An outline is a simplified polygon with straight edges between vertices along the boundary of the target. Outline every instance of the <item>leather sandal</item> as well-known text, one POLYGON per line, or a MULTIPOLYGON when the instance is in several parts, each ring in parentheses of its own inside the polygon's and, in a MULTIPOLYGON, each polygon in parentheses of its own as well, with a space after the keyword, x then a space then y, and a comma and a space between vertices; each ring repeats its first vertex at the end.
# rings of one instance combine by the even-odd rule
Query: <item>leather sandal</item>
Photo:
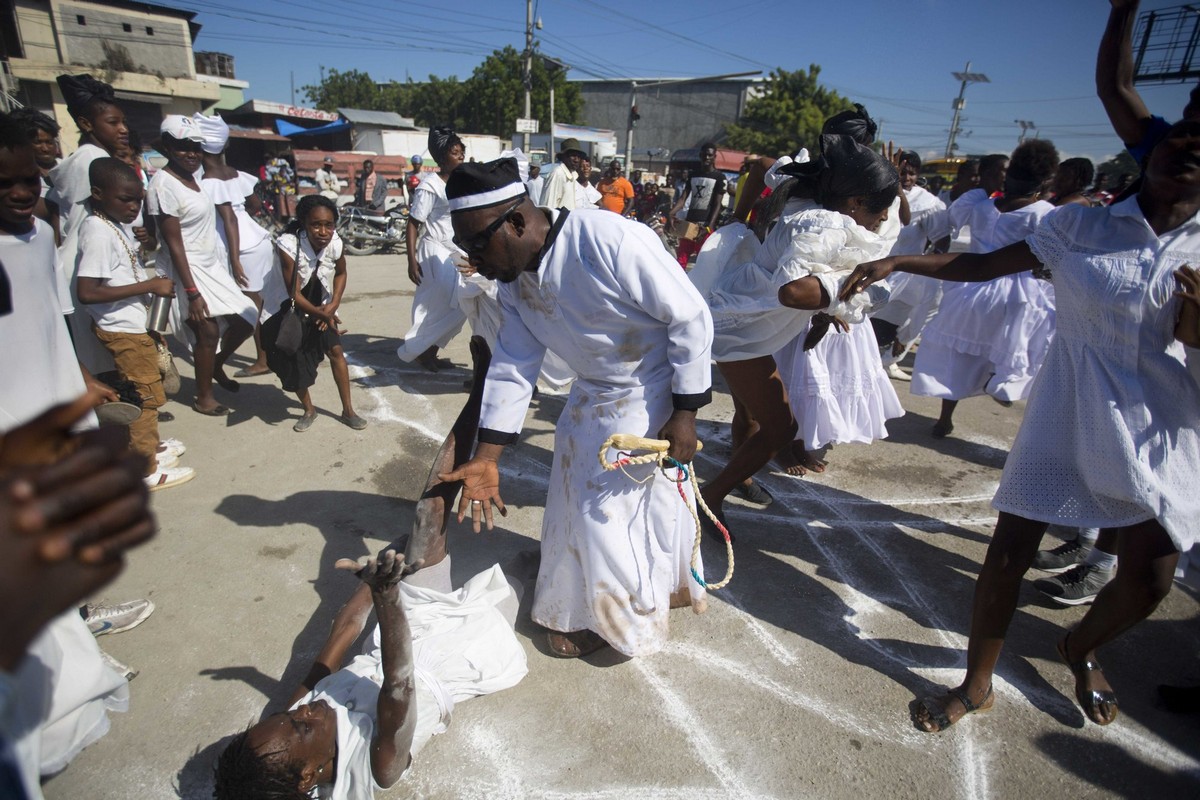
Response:
POLYGON ((1063 661, 1070 669, 1076 679, 1075 694, 1077 701, 1089 719, 1099 725, 1106 725, 1116 720, 1119 710, 1115 692, 1110 690, 1085 689, 1084 684, 1088 672, 1103 672, 1098 662, 1090 659, 1084 659, 1072 662, 1068 657, 1068 643, 1070 631, 1057 643, 1056 648, 1063 661), (1111 718, 1106 718, 1103 712, 1105 705, 1112 710, 1111 718))
MULTIPOLYGON (((918 724, 925 732, 941 732, 952 726, 957 720, 952 721, 949 717, 944 698, 925 697, 920 701, 920 705, 928 714, 928 721, 937 726, 934 730, 928 730, 918 724)), ((946 690, 946 696, 956 700, 965 708, 964 712, 958 719, 975 712, 990 710, 994 703, 993 687, 990 683, 988 689, 983 699, 977 704, 972 702, 966 690, 960 686, 946 690)))
POLYGON ((597 634, 589 630, 585 630, 565 633, 551 630, 547 630, 547 644, 552 655, 561 658, 580 658, 607 646, 607 642, 597 634))

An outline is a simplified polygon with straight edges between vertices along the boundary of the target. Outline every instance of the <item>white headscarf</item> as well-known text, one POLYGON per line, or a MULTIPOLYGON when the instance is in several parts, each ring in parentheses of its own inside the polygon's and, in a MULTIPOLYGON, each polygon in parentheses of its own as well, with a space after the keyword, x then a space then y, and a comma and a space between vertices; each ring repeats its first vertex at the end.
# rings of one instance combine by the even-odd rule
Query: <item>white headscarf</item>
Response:
POLYGON ((196 113, 193 118, 204 138, 202 145, 204 152, 212 154, 220 154, 225 149, 230 133, 228 124, 218 115, 208 117, 200 113, 196 113))

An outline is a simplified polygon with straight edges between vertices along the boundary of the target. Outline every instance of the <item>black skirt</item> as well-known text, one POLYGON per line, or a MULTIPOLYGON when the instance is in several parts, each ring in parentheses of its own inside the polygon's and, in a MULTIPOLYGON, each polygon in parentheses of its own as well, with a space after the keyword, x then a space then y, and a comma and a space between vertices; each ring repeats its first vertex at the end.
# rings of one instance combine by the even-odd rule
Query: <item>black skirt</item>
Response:
MULTIPOLYGON (((318 367, 330 350, 340 344, 340 337, 335 328, 319 330, 314 320, 306 317, 302 323, 302 335, 300 349, 293 355, 284 354, 274 346, 285 312, 291 302, 285 302, 279 311, 261 325, 261 339, 269 367, 279 378, 285 391, 297 393, 303 392, 315 383, 318 367)), ((302 291, 303 296, 314 306, 322 305, 323 289, 315 271, 302 291)))

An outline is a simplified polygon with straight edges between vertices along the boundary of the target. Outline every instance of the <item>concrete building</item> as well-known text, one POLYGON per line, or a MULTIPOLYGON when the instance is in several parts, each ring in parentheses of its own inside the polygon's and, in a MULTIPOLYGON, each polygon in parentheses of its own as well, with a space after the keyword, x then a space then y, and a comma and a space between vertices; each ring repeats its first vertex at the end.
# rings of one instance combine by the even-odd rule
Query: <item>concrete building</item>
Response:
POLYGON ((198 80, 217 84, 220 94, 216 102, 205 108, 204 112, 210 115, 219 111, 237 109, 245 103, 245 91, 249 86, 249 82, 236 79, 233 56, 228 54, 204 51, 195 53, 195 68, 198 80))
MULTIPOLYGON (((726 125, 739 121, 761 78, 739 78, 664 85, 637 90, 637 107, 640 117, 634 130, 633 145, 635 166, 644 166, 651 158, 660 164, 676 150, 696 147, 707 139, 720 143, 726 125)), ((623 152, 630 110, 631 80, 584 79, 576 81, 582 92, 584 125, 616 130, 618 151, 623 152)), ((672 80, 660 77, 634 78, 639 85, 672 80)))
POLYGON ((53 116, 62 127, 61 144, 65 155, 77 147, 78 131, 68 112, 55 80, 58 75, 88 73, 112 85, 131 127, 146 144, 157 137, 162 117, 171 113, 190 114, 215 104, 221 97, 221 87, 215 82, 198 80, 194 63, 193 42, 201 27, 193 21, 196 13, 148 3, 113 0, 0 0, 0 46, 5 72, 14 79, 9 94, 22 105, 33 107, 53 116))

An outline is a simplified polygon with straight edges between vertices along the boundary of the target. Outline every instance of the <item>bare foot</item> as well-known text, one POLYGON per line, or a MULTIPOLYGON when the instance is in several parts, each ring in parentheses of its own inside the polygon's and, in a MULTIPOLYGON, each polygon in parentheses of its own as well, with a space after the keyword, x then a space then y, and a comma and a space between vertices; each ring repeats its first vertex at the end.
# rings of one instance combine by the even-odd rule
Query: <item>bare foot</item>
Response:
POLYGON ((578 658, 589 654, 604 647, 608 644, 603 638, 589 630, 563 633, 547 629, 547 642, 552 655, 561 658, 578 658))
POLYGON ((981 698, 972 698, 965 685, 948 690, 939 697, 925 697, 917 703, 913 713, 913 720, 917 727, 926 732, 940 732, 954 724, 966 714, 991 709, 994 703, 994 695, 990 686, 981 698))
POLYGON ((256 363, 239 370, 234 373, 234 378, 240 378, 255 377, 272 373, 270 369, 265 363, 256 363))
POLYGON ((938 439, 942 439, 947 437, 954 431, 954 424, 948 420, 938 420, 936 423, 931 432, 932 437, 938 439))
POLYGON ((823 473, 827 465, 826 462, 818 458, 814 452, 807 450, 802 440, 795 440, 791 446, 791 453, 797 464, 810 472, 817 473, 823 473))

